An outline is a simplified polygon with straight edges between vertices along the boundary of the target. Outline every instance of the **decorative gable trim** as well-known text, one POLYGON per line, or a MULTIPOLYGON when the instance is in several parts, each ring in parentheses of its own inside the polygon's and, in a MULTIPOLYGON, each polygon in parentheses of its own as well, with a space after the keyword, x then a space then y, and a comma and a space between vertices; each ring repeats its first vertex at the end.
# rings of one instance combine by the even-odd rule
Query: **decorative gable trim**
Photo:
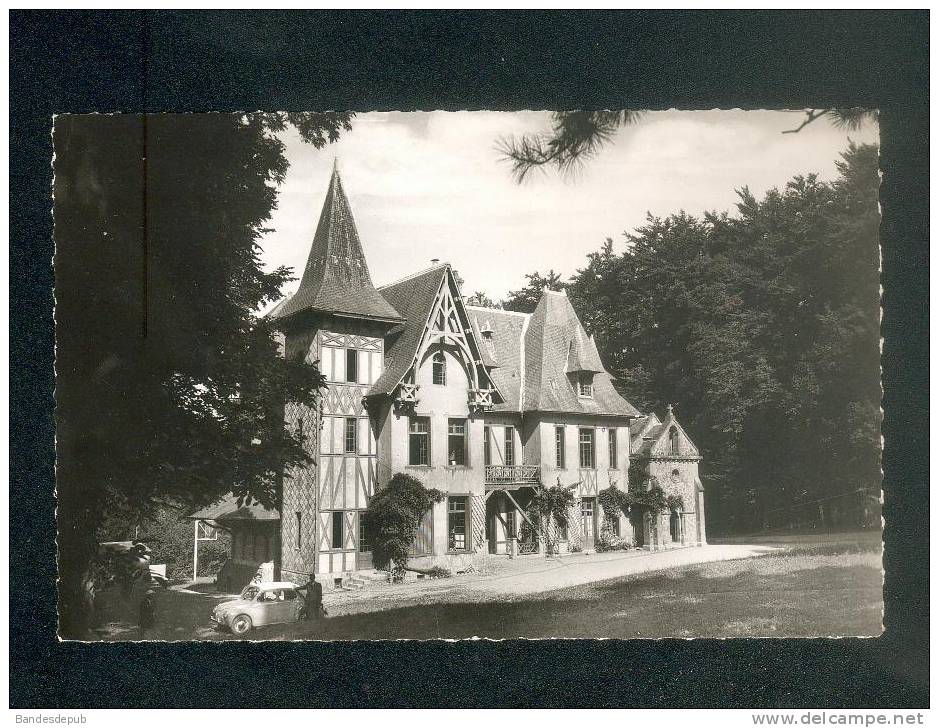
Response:
POLYGON ((397 404, 416 404, 418 386, 415 381, 415 373, 418 365, 430 347, 437 343, 444 342, 455 347, 460 354, 469 376, 468 404, 471 410, 482 411, 492 409, 497 397, 501 400, 502 396, 488 374, 480 344, 476 337, 472 321, 466 309, 450 267, 446 266, 445 273, 439 285, 432 305, 425 320, 422 332, 408 368, 394 389, 394 398, 397 404))

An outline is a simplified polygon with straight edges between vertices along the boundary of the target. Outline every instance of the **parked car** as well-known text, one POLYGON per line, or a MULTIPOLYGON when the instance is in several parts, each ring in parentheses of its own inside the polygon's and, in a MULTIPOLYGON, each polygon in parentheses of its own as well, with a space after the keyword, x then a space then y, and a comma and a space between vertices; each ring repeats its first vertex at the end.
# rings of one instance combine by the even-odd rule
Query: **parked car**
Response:
POLYGON ((245 634, 253 628, 270 624, 296 622, 303 618, 304 601, 297 590, 299 585, 291 582, 263 582, 249 585, 243 589, 239 598, 221 603, 214 608, 211 618, 218 628, 230 629, 234 634, 245 634))

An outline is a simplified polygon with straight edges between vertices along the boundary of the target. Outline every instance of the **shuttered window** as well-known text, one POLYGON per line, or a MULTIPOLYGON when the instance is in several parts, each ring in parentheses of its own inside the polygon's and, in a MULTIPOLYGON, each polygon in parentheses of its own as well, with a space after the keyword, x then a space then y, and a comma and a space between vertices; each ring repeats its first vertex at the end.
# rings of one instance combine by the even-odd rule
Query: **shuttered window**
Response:
POLYGON ((562 425, 555 427, 556 469, 565 469, 565 427, 562 425))
POLYGON ((461 496, 448 498, 448 549, 451 551, 467 551, 467 497, 461 496))
POLYGON ((589 428, 579 428, 579 444, 580 468, 591 469, 595 467, 594 448, 594 430, 589 428))
POLYGON ((339 549, 343 548, 343 531, 344 515, 342 511, 333 511, 331 518, 331 549, 339 549))
POLYGON ((464 466, 467 462, 466 449, 467 451, 466 424, 466 419, 448 419, 448 463, 452 466, 464 466))
POLYGON ((411 417, 409 427, 409 465, 425 466, 430 465, 430 429, 429 418, 425 417, 411 417))
POLYGON ((349 348, 351 349, 346 349, 346 381, 349 382, 354 383, 358 381, 357 375, 358 373, 358 354, 357 350, 349 348))
POLYGON ((507 466, 515 466, 515 428, 512 426, 506 426, 504 436, 504 464, 507 466))
POLYGON ((609 453, 609 469, 618 469, 618 433, 616 427, 610 427, 608 431, 609 453))

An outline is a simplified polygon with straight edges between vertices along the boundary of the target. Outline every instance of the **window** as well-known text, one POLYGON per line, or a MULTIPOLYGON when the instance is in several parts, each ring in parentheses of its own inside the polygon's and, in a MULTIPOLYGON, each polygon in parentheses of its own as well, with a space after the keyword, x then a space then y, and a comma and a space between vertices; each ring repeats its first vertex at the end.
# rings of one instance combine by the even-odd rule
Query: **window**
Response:
POLYGON ((466 440, 466 419, 448 419, 448 463, 452 466, 461 466, 466 465, 466 440))
POLYGON ((515 437, 514 439, 515 429, 513 426, 506 426, 504 432, 504 464, 507 466, 515 466, 515 437))
POLYGON ((448 498, 448 549, 451 551, 467 551, 467 544, 466 525, 467 497, 452 497, 448 498))
POLYGON ((614 517, 610 520, 611 528, 612 532, 615 537, 620 537, 620 520, 618 517, 614 517))
POLYGON ((484 464, 488 466, 492 464, 491 451, 491 428, 488 426, 484 426, 484 464))
POLYGON ((673 426, 669 432, 669 454, 676 455, 680 454, 678 429, 673 426))
POLYGON ((331 525, 331 549, 341 549, 343 546, 343 529, 344 513, 341 511, 333 511, 331 516, 332 520, 331 525))
POLYGON ((432 380, 434 385, 446 385, 446 359, 443 351, 437 351, 432 358, 432 380))
POLYGON ((409 434, 409 465, 426 466, 430 465, 430 435, 429 418, 425 417, 410 417, 409 434))
POLYGON ((346 381, 354 383, 358 381, 357 375, 358 371, 358 354, 357 350, 349 348, 351 349, 346 349, 346 381))
POLYGON ((562 425, 555 427, 556 469, 565 469, 565 427, 562 425))
POLYGON ((558 526, 558 541, 569 541, 568 525, 566 524, 562 526, 558 526))
POLYGON ((582 397, 593 397, 593 373, 587 372, 583 372, 578 375, 578 394, 582 397))
POLYGON ((594 429, 582 428, 579 431, 579 444, 580 468, 595 468, 594 449, 594 429))
POLYGON ((618 430, 614 427, 610 427, 608 431, 609 455, 609 469, 618 469, 618 430))
POLYGON ((302 512, 296 512, 295 515, 296 532, 295 537, 295 549, 299 551, 301 547, 302 539, 302 512))
POLYGON ((344 449, 345 453, 357 453, 357 440, 358 422, 356 418, 345 418, 345 426, 344 449))
POLYGON ((359 546, 358 550, 361 552, 367 552, 372 551, 366 535, 366 531, 364 525, 364 519, 362 518, 363 512, 360 511, 358 515, 359 533, 359 546))

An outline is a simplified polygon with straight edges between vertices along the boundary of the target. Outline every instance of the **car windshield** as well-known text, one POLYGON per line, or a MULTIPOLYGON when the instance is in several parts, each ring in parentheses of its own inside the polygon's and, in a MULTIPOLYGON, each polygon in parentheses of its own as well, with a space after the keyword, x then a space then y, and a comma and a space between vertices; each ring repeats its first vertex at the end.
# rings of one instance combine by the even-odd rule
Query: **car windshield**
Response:
POLYGON ((253 601, 256 597, 259 591, 258 587, 252 586, 248 586, 243 590, 241 594, 241 598, 248 601, 253 601))

